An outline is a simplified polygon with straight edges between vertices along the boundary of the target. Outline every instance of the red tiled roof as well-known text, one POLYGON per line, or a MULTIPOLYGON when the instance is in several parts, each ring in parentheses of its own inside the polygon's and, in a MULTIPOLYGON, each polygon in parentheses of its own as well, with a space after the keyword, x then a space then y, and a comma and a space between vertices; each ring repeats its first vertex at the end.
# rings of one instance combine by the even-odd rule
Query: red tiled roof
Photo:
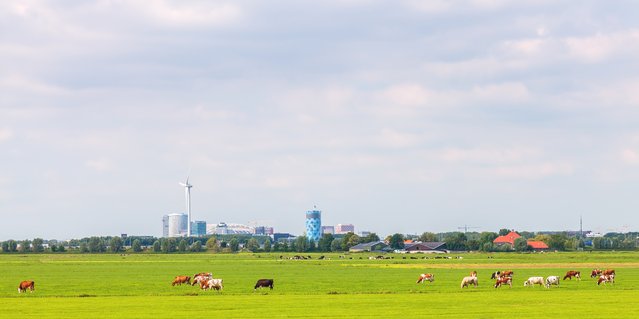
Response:
POLYGON ((522 237, 517 233, 513 231, 512 231, 506 235, 500 236, 496 238, 496 239, 492 242, 496 244, 501 243, 508 243, 512 245, 514 245, 515 238, 516 239, 522 237))
POLYGON ((549 247, 544 242, 540 241, 536 241, 528 240, 527 243, 530 246, 534 249, 548 249, 549 247))

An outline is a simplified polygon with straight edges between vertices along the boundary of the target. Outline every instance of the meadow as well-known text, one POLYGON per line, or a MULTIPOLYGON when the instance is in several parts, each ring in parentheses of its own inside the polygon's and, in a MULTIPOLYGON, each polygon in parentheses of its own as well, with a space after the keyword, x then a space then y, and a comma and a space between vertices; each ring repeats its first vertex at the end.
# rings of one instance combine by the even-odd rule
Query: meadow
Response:
POLYGON ((339 254, 324 254, 331 259, 318 260, 319 254, 312 254, 309 260, 279 259, 295 254, 129 254, 56 254, 0 255, 0 318, 173 318, 177 317, 266 318, 436 318, 496 318, 501 317, 534 318, 544 317, 635 318, 639 310, 639 252, 561 252, 556 253, 504 253, 484 254, 476 253, 450 254, 451 259, 435 259, 430 254, 428 259, 415 259, 399 254, 388 254, 394 259, 368 260, 369 254, 348 254, 342 259, 339 254), (191 275, 198 272, 212 272, 215 278, 224 278, 223 292, 205 291, 186 285, 172 287, 171 282, 175 275, 191 275), (567 270, 581 270, 583 280, 563 280, 558 287, 524 287, 523 282, 530 276, 564 275, 567 270), (617 277, 614 285, 599 286, 588 275, 593 268, 616 268, 617 277), (493 288, 494 281, 489 279, 492 271, 514 269, 513 287, 493 288), (473 270, 478 272, 479 286, 461 289, 459 281, 473 270), (17 284, 27 278, 36 281, 36 292, 17 294, 17 284), (274 278, 275 288, 252 291, 258 278, 274 278), (419 274, 427 272, 435 274, 435 282, 415 284, 419 274))

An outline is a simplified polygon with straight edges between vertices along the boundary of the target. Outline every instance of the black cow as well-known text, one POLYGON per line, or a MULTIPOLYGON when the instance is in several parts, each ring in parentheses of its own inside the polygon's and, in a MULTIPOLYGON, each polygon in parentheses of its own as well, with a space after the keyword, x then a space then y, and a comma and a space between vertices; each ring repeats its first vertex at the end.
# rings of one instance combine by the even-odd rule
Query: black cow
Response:
POLYGON ((274 283, 273 279, 259 279, 255 285, 254 289, 256 290, 257 288, 266 287, 270 287, 271 291, 273 289, 273 285, 274 283))

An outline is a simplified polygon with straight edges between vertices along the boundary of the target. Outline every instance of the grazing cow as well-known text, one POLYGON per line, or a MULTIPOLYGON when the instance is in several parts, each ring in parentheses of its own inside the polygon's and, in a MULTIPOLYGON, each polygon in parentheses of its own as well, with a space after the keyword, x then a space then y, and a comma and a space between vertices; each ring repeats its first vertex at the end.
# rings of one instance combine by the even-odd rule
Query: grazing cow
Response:
POLYGON ((19 293, 24 292, 26 292, 28 288, 32 294, 35 288, 35 284, 34 281, 31 280, 27 281, 21 281, 18 287, 18 291, 19 293))
POLYGON ((200 282, 200 288, 203 290, 209 290, 214 289, 218 291, 222 290, 223 288, 223 280, 221 279, 208 279, 208 280, 200 282))
POLYGON ((514 274, 515 273, 511 270, 504 270, 506 271, 502 271, 501 276, 503 276, 512 277, 514 274))
POLYGON ((213 279, 212 273, 198 273, 200 274, 195 274, 191 283, 192 286, 195 286, 196 284, 200 284, 211 279, 213 279))
POLYGON ((491 278, 489 279, 499 279, 497 278, 501 277, 501 271, 497 271, 491 274, 491 278))
POLYGON ((462 290, 465 287, 469 287, 471 284, 475 286, 475 288, 478 284, 478 280, 476 276, 467 276, 462 279, 461 286, 462 290))
POLYGON ((510 277, 504 276, 498 279, 497 279, 494 287, 497 288, 504 284, 506 284, 510 286, 512 289, 512 278, 510 277))
POLYGON ((613 275, 614 277, 615 273, 615 270, 613 269, 607 269, 603 271, 602 274, 603 275, 613 275))
POLYGON ((568 279, 572 280, 572 277, 574 277, 578 279, 579 280, 581 280, 580 271, 575 271, 571 270, 566 273, 567 274, 563 277, 563 281, 564 280, 568 278, 568 279))
POLYGON ((265 287, 269 287, 272 291, 274 282, 273 279, 259 279, 256 283, 254 287, 254 291, 255 290, 258 288, 265 287))
POLYGON ((556 285, 558 286, 560 281, 558 276, 548 276, 546 279, 546 288, 550 288, 551 285, 556 285))
POLYGON ((491 274, 491 279, 498 279, 502 277, 512 277, 514 273, 512 270, 506 270, 504 271, 498 271, 491 274))
POLYGON ((432 282, 434 281, 434 275, 429 273, 425 274, 421 274, 418 279, 417 284, 427 281, 432 282))
POLYGON ((591 273, 591 278, 595 278, 601 275, 602 275, 603 271, 599 269, 593 269, 591 273))
POLYGON ((597 282, 597 285, 599 285, 602 283, 604 283, 604 285, 609 282, 614 284, 614 280, 615 274, 605 275, 602 274, 599 278, 597 282))
POLYGON ((524 286, 533 286, 536 284, 543 286, 544 284, 544 278, 542 277, 530 277, 529 279, 524 282, 524 286))
POLYGON ((171 286, 180 285, 184 283, 187 284, 190 284, 191 278, 192 277, 186 276, 176 276, 173 281, 171 286))

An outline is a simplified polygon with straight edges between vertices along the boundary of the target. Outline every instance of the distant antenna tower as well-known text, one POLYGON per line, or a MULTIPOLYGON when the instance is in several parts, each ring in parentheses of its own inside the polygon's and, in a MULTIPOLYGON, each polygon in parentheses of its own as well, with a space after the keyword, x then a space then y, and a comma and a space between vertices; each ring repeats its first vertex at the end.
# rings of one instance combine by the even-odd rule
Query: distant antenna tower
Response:
POLYGON ((583 224, 582 215, 580 215, 580 237, 583 237, 583 224))
POLYGON ((480 227, 477 227, 471 226, 465 225, 461 227, 458 227, 459 230, 464 230, 464 233, 467 233, 468 231, 468 229, 475 229, 480 227))
POLYGON ((186 182, 182 183, 178 183, 185 188, 186 205, 187 211, 187 237, 190 237, 192 233, 191 232, 191 205, 190 194, 190 190, 193 186, 189 183, 189 176, 187 176, 186 182))

